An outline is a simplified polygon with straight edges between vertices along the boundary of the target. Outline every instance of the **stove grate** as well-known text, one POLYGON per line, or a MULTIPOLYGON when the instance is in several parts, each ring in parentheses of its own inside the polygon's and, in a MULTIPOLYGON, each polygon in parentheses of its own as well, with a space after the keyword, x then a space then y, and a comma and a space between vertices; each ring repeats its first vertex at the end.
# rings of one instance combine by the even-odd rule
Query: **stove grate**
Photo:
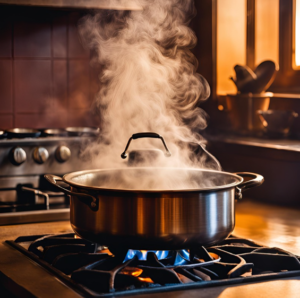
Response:
POLYGON ((278 248, 263 247, 248 239, 243 239, 232 236, 217 245, 212 247, 192 249, 185 254, 181 251, 168 251, 165 257, 160 260, 153 251, 147 253, 145 260, 139 260, 136 254, 132 259, 126 260, 126 251, 121 249, 112 249, 112 252, 107 249, 80 238, 76 238, 74 233, 69 234, 26 236, 22 236, 13 241, 6 241, 11 245, 30 257, 56 275, 67 284, 85 296, 98 297, 105 297, 146 292, 161 292, 179 289, 198 288, 263 280, 300 275, 300 257, 278 248), (23 245, 30 242, 29 246, 23 245), (181 262, 177 263, 180 256, 181 262))

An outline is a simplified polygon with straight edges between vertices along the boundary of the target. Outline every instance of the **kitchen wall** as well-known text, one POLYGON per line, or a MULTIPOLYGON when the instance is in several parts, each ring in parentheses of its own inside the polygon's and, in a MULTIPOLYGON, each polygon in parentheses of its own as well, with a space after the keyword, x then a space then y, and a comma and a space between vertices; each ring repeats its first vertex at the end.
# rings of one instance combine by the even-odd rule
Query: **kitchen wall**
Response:
POLYGON ((98 121, 91 108, 92 101, 99 87, 97 70, 91 67, 89 61, 89 52, 84 50, 79 40, 77 29, 77 22, 85 12, 79 11, 60 11, 48 9, 30 7, 0 6, 0 128, 23 127, 30 127, 34 128, 97 125, 98 121))

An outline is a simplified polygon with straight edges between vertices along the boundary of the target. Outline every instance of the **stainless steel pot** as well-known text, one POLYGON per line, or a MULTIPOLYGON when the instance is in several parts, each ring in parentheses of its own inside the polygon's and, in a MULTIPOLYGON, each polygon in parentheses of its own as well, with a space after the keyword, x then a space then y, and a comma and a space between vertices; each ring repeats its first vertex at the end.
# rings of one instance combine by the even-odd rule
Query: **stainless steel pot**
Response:
POLYGON ((235 198, 241 199, 241 191, 262 184, 264 179, 261 175, 250 173, 231 173, 197 169, 161 168, 128 168, 124 169, 93 170, 70 173, 62 177, 51 175, 45 176, 48 181, 70 195, 71 199, 70 208, 70 219, 73 230, 81 237, 110 247, 114 246, 135 249, 154 249, 158 250, 190 248, 201 245, 211 245, 223 240, 232 232, 235 224, 235 209, 234 204, 235 198), (125 176, 135 177, 139 179, 155 179, 157 173, 167 176, 171 175, 181 177, 188 175, 189 179, 201 185, 201 181, 210 181, 215 185, 211 187, 203 187, 187 189, 136 189, 129 185, 122 189, 109 187, 111 180, 116 178, 121 179, 125 176), (62 181, 70 185, 70 190, 64 188, 56 183, 62 181), (243 177, 251 177, 249 181, 244 181, 243 177))

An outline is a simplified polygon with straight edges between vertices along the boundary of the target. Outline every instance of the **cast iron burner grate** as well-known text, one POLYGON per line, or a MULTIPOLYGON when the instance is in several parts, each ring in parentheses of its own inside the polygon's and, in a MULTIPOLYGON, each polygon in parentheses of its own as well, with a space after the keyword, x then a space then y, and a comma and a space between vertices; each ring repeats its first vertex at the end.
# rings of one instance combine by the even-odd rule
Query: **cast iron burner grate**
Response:
POLYGON ((56 275, 65 283, 83 295, 89 297, 107 297, 119 295, 136 294, 206 287, 272 279, 300 275, 300 257, 278 248, 263 247, 250 240, 239 238, 232 236, 215 246, 181 251, 163 251, 158 258, 157 253, 151 251, 147 252, 142 251, 145 260, 139 260, 138 253, 132 254, 129 258, 127 250, 111 248, 111 251, 81 238, 76 238, 75 233, 67 234, 28 236, 22 236, 13 241, 7 241, 7 243, 19 250, 56 275))

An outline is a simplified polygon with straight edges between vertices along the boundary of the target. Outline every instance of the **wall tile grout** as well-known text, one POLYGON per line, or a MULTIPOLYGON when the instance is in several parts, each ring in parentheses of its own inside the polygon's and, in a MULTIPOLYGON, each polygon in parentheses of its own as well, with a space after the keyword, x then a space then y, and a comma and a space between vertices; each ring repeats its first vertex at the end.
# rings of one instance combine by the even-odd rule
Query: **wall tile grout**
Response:
POLYGON ((86 66, 91 57, 81 55, 82 50, 77 47, 76 36, 76 24, 74 28, 74 13, 65 13, 63 22, 56 23, 57 12, 53 12, 47 20, 47 27, 44 19, 38 18, 35 27, 26 24, 35 20, 35 15, 30 13, 21 20, 19 15, 12 9, 6 8, 12 19, 8 27, 10 38, 10 54, 6 52, 0 59, 11 74, 2 73, 9 83, 4 83, 4 94, 0 89, 0 96, 6 94, 8 109, 0 110, 0 114, 3 118, 2 126, 12 127, 21 126, 42 126, 47 123, 54 126, 63 123, 67 125, 85 125, 94 123, 89 115, 90 108, 92 81, 92 70, 86 66), (58 37, 58 45, 65 51, 65 56, 54 57, 56 52, 56 37, 58 37), (70 100, 71 95, 79 96, 74 102, 70 100), (57 106, 57 110, 52 109, 57 106), (48 113, 50 117, 45 117, 48 113))
MULTIPOLYGON (((68 111, 69 105, 69 100, 70 92, 69 88, 70 82, 70 77, 69 73, 70 69, 69 58, 69 33, 70 19, 68 14, 67 18, 66 43, 66 48, 67 66, 67 82, 66 80, 67 86, 67 90, 66 107, 68 111)), ((66 117, 67 119, 67 125, 69 125, 70 118, 68 112, 66 117)))
POLYGON ((50 97, 51 97, 51 101, 50 106, 53 107, 54 105, 54 71, 53 50, 53 17, 51 20, 51 26, 50 30, 51 30, 50 36, 51 40, 50 43, 51 61, 51 85, 50 92, 52 93, 50 97))
MULTIPOLYGON (((20 56, 12 58, 15 60, 44 60, 48 61, 53 60, 65 60, 67 59, 73 61, 71 60, 78 61, 76 60, 83 61, 89 61, 89 58, 83 57, 74 57, 70 58, 64 57, 52 57, 54 58, 48 57, 23 57, 20 56)), ((13 59, 10 57, 0 57, 0 60, 8 60, 13 59)))
POLYGON ((14 28, 15 20, 15 14, 13 14, 11 26, 11 46, 12 54, 11 52, 12 61, 11 65, 12 69, 12 74, 11 81, 12 79, 11 85, 12 91, 11 89, 12 103, 13 117, 12 115, 13 122, 13 126, 16 127, 16 114, 15 116, 16 111, 15 92, 15 72, 14 53, 14 36, 15 26, 14 28))

